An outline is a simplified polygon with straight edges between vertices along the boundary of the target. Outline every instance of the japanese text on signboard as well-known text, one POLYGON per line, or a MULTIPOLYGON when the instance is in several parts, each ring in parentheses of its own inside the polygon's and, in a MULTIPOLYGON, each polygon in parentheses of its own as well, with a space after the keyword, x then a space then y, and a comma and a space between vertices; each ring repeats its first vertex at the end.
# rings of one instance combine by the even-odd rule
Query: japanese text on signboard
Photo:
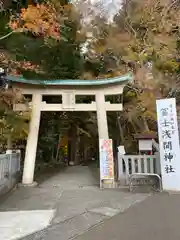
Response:
POLYGON ((106 139, 101 139, 100 142, 100 152, 101 170, 101 178, 104 179, 113 179, 114 177, 114 170, 113 157, 112 144, 112 140, 110 139, 104 140, 106 139))
POLYGON ((162 134, 161 138, 163 142, 163 156, 165 164, 165 169, 164 169, 167 174, 176 172, 175 171, 175 169, 173 166, 173 162, 175 155, 175 153, 173 147, 173 138, 175 131, 175 116, 174 116, 172 104, 170 104, 166 106, 168 107, 162 108, 160 110, 161 120, 160 124, 161 130, 161 134, 162 134))

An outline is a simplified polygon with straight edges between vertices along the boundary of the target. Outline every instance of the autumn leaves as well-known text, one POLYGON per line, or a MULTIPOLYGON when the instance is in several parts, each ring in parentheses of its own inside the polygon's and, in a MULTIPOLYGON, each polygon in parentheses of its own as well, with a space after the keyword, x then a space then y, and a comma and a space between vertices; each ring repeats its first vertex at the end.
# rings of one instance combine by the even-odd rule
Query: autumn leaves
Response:
POLYGON ((22 7, 20 14, 15 16, 13 14, 10 19, 9 25, 12 30, 16 32, 20 31, 21 32, 31 32, 33 35, 41 37, 50 37, 55 39, 58 40, 60 39, 60 32, 61 26, 63 22, 63 17, 66 13, 68 9, 68 12, 72 4, 65 6, 58 5, 60 6, 58 6, 52 3, 48 2, 49 3, 45 3, 34 5, 28 5, 27 9, 23 8, 22 7))

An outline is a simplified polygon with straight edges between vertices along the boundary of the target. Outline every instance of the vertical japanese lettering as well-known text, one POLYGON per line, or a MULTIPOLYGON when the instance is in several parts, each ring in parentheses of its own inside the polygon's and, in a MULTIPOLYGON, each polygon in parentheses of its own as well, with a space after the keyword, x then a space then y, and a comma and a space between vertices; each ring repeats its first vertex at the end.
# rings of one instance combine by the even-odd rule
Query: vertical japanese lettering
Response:
POLYGON ((172 108, 172 104, 171 104, 167 107, 163 108, 162 107, 160 111, 161 115, 161 134, 162 134, 161 138, 163 142, 163 158, 165 162, 165 171, 167 174, 175 172, 175 171, 172 165, 174 157, 173 148, 172 138, 174 133, 174 118, 172 108))

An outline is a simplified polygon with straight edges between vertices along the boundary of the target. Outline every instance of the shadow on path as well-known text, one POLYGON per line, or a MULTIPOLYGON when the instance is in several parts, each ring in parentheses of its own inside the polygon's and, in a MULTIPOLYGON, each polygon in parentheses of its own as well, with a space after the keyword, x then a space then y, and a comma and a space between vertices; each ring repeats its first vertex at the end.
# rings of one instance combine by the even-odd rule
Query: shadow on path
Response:
POLYGON ((84 234, 76 238, 76 240, 90 240, 94 239, 103 240, 117 240, 121 239, 126 240, 138 240, 142 239, 149 240, 180 240, 180 195, 157 194, 150 197, 145 201, 133 206, 127 210, 124 214, 119 214, 108 220, 99 226, 93 228, 84 234))

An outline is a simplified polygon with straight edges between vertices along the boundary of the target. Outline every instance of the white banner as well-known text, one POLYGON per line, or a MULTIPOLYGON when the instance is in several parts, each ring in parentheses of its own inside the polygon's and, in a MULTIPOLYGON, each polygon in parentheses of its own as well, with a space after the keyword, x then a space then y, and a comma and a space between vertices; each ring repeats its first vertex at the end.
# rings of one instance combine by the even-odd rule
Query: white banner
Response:
POLYGON ((101 139, 99 140, 100 158, 100 174, 101 180, 110 179, 114 180, 114 165, 113 154, 112 143, 112 139, 101 139))
POLYGON ((180 153, 179 136, 177 120, 176 104, 176 100, 173 98, 169 99, 156 100, 157 110, 158 130, 159 138, 160 154, 161 168, 162 180, 163 190, 165 190, 180 191, 180 153))

